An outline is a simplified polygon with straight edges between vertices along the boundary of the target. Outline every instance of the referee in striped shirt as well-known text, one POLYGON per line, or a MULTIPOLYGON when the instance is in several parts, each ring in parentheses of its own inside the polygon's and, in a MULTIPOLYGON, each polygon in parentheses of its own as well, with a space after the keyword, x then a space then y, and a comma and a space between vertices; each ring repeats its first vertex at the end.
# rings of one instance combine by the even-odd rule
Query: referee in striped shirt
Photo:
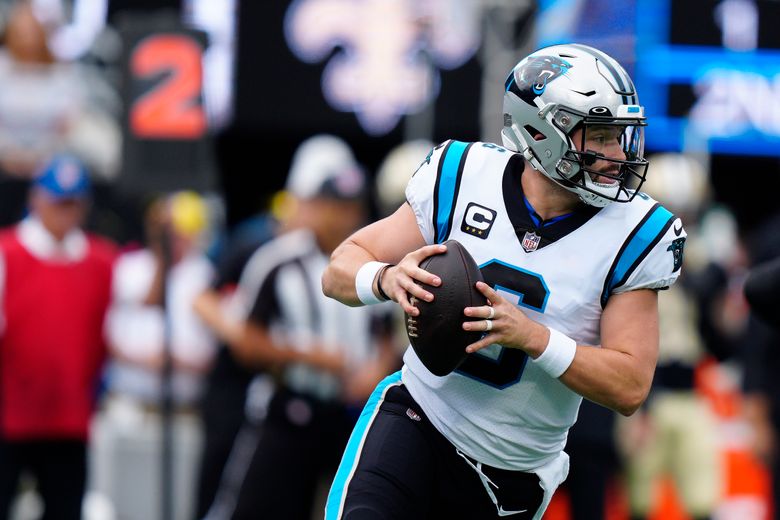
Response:
POLYGON ((269 518, 310 520, 319 500, 318 485, 330 481, 363 404, 379 381, 400 366, 400 357, 392 339, 394 306, 386 305, 367 307, 348 307, 323 295, 319 281, 333 249, 364 222, 367 192, 366 178, 347 145, 337 137, 322 135, 307 139, 296 151, 286 187, 294 206, 286 232, 260 247, 248 261, 236 293, 237 305, 243 308, 244 321, 223 327, 221 334, 238 358, 248 365, 269 370, 275 383, 269 400, 261 401, 268 384, 254 384, 257 396, 250 395, 255 423, 260 415, 263 421, 255 436, 239 435, 223 475, 224 489, 219 490, 207 520, 269 518))

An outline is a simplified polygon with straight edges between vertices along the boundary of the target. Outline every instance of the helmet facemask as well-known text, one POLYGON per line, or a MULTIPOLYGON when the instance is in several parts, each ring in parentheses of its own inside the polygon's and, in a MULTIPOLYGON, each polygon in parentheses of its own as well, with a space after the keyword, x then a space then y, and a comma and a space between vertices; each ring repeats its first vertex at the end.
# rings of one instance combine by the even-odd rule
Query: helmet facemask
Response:
MULTIPOLYGON (((643 141, 643 128, 647 124, 640 118, 614 118, 610 116, 576 115, 572 113, 570 117, 581 121, 567 134, 571 145, 555 169, 559 175, 557 181, 565 187, 574 188, 584 201, 588 204, 601 207, 611 202, 630 202, 645 181, 648 162, 644 158, 643 141)), ((560 113, 564 114, 568 111, 561 108, 560 113)))
POLYGON ((534 168, 566 189, 575 193, 587 204, 602 207, 611 202, 629 202, 644 181, 648 164, 644 157, 643 142, 644 112, 637 99, 633 83, 617 62, 595 49, 580 44, 553 46, 536 52, 522 61, 512 70, 505 85, 503 143, 507 148, 521 153, 534 168), (594 139, 599 133, 605 138, 602 142, 594 139))

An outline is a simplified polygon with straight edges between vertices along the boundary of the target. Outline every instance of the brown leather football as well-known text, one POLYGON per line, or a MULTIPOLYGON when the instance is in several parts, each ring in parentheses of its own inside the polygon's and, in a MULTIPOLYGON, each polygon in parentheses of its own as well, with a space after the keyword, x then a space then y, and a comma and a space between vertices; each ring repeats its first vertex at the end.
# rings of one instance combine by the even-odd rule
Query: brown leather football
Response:
POLYGON ((411 302, 421 311, 417 317, 406 315, 406 329, 411 344, 420 359, 429 371, 438 376, 444 376, 456 369, 467 357, 465 347, 481 338, 483 332, 462 330, 462 322, 469 320, 463 313, 465 307, 485 305, 487 300, 475 287, 476 281, 483 281, 483 277, 476 263, 468 251, 457 240, 449 240, 443 243, 447 246, 447 252, 428 257, 419 264, 421 268, 440 277, 442 283, 438 288, 417 282, 434 295, 433 302, 428 302, 412 297, 411 302))

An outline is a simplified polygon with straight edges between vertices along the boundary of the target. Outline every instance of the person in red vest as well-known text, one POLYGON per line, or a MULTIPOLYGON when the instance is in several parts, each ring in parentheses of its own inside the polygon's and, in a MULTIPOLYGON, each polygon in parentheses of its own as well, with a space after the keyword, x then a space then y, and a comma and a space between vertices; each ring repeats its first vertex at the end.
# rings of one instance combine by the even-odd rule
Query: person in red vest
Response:
POLYGON ((16 493, 21 472, 26 471, 34 476, 45 508, 43 519, 79 520, 86 478, 86 450, 89 423, 97 391, 97 385, 105 353, 103 322, 110 298, 111 272, 116 249, 110 241, 84 232, 80 228, 89 209, 90 183, 86 168, 77 158, 59 155, 46 164, 34 181, 29 194, 29 215, 13 227, 0 231, 0 520, 6 519, 16 493))

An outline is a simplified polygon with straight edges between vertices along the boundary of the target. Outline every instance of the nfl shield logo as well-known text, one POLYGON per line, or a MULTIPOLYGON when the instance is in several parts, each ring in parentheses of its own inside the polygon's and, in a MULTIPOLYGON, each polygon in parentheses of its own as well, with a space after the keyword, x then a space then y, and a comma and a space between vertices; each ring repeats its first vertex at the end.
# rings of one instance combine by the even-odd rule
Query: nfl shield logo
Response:
POLYGON ((534 232, 526 232, 522 241, 521 244, 525 252, 529 253, 534 251, 538 248, 541 238, 541 237, 534 232))

